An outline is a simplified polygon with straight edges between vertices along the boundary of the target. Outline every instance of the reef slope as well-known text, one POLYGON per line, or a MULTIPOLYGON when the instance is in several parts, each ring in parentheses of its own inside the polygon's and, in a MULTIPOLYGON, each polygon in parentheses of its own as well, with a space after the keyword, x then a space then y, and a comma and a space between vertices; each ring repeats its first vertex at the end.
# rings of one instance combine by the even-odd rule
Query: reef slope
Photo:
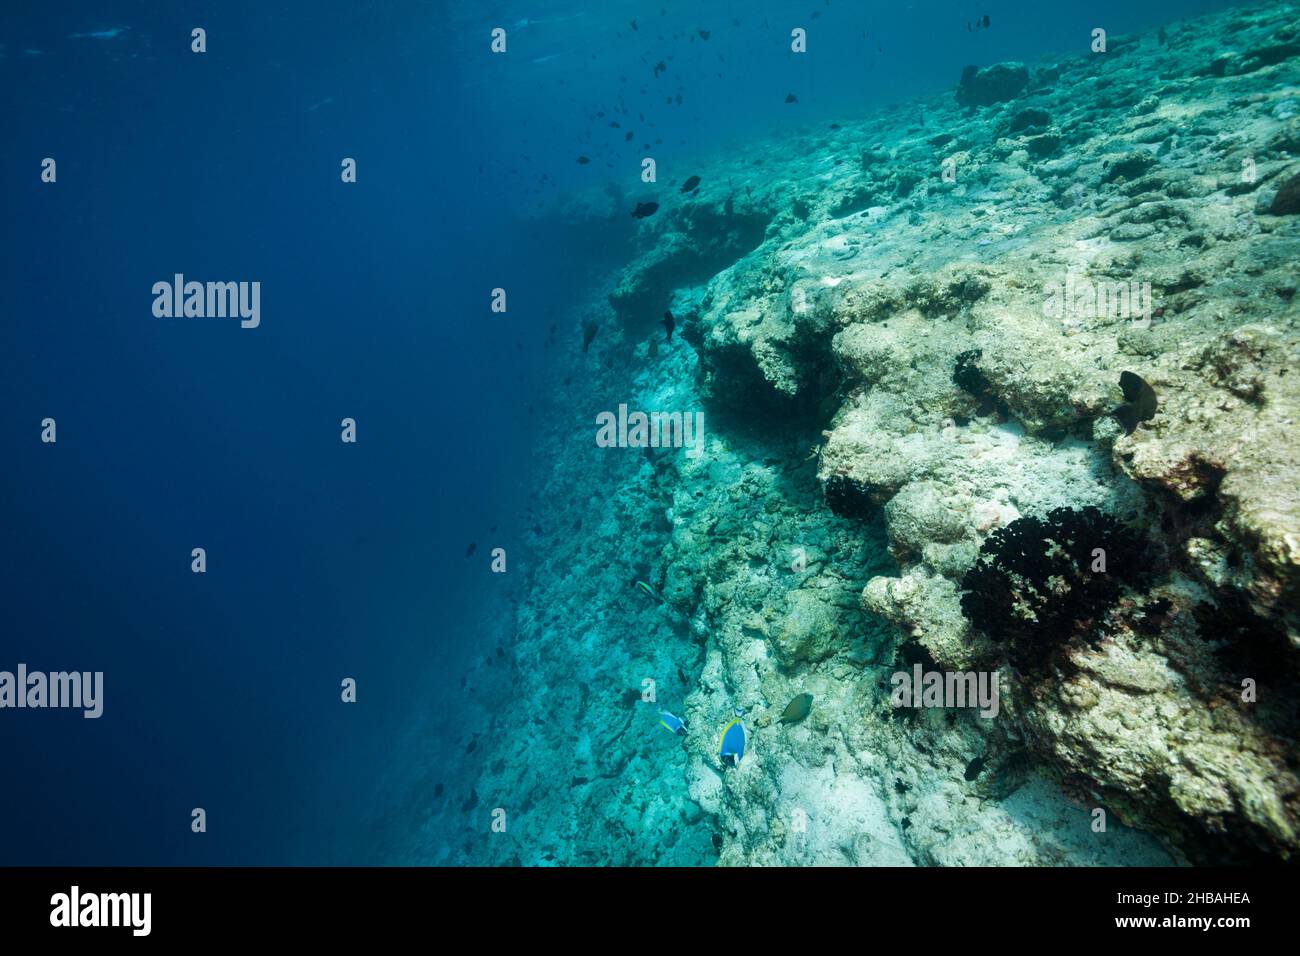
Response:
POLYGON ((1300 18, 1293 4, 1265 4, 1110 41, 1106 54, 1084 53, 966 74, 956 90, 700 165, 698 193, 673 197, 639 227, 640 254, 576 320, 601 324, 596 344, 555 370, 571 416, 548 426, 525 589, 492 720, 524 722, 527 743, 494 752, 461 815, 441 824, 472 833, 461 858, 522 863, 927 864, 1114 864, 1289 859, 1300 845, 1297 706, 1300 701, 1300 541, 1296 265, 1300 258, 1300 18), (705 452, 596 448, 594 414, 624 402, 647 411, 706 410, 705 452), (967 711, 891 708, 890 675, 913 667, 996 672, 1003 692, 995 720, 967 711), (745 710, 752 746, 740 768, 720 767, 716 735, 737 706, 745 710), (807 718, 785 725, 776 719, 798 693, 814 695, 807 718), (663 707, 686 719, 690 733, 674 738, 656 722, 663 707), (507 833, 485 835, 493 807, 512 814, 507 833), (655 323, 670 308, 682 331, 669 343, 655 323), (1133 374, 1155 394, 1124 394, 1121 373, 1133 374))

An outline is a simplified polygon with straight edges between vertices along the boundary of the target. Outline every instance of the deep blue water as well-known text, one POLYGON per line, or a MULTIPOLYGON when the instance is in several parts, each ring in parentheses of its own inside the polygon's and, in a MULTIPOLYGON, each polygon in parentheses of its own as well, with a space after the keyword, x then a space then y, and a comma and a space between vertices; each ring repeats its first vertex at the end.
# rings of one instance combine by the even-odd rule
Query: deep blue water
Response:
POLYGON ((7 3, 0 15, 5 285, 0 356, 0 439, 5 516, 0 667, 105 672, 105 717, 86 721, 76 712, 0 711, 0 863, 315 863, 339 857, 373 862, 353 841, 378 773, 394 771, 392 741, 428 709, 454 699, 462 666, 509 611, 480 562, 466 562, 465 549, 495 526, 508 544, 529 494, 536 413, 563 413, 563 396, 538 394, 550 324, 576 349, 575 305, 590 270, 616 263, 630 226, 615 222, 598 242, 517 220, 542 200, 607 180, 632 193, 645 144, 663 164, 733 149, 792 122, 782 97, 797 94, 803 123, 866 110, 955 84, 962 66, 1079 47, 1094 24, 1120 34, 1222 5, 1108 0, 1079 3, 717 3, 391 3, 7 3), (178 272, 197 280, 261 281, 261 327, 243 330, 231 319, 154 318, 151 285, 178 272), (806 24, 815 57, 788 56, 789 24, 806 24), (508 27, 509 55, 490 56, 488 30, 508 27), (339 704, 341 678, 359 680, 360 703, 339 704), (508 316, 489 312, 490 291, 508 288, 508 316), (206 838, 189 833, 192 807, 208 811, 206 838), (207 29, 208 53, 190 53, 191 27, 207 29), (341 158, 357 158, 358 183, 340 183, 341 158), (357 419, 359 442, 340 442, 341 418, 357 419), (58 184, 40 182, 42 158, 57 159, 58 184), (190 573, 193 547, 207 549, 208 572, 190 573), (39 441, 45 417, 57 419, 57 444, 39 441), (968 33, 966 23, 986 12, 992 28, 968 33))

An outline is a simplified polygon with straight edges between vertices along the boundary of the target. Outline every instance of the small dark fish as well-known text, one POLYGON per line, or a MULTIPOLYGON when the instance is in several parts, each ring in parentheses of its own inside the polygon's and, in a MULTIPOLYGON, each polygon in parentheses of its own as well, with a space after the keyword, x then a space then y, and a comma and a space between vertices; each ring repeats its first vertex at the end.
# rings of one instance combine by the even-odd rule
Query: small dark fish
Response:
POLYGON ((631 141, 634 136, 634 132, 629 130, 625 136, 625 141, 631 141))
POLYGON ((964 773, 964 777, 967 781, 971 781, 975 780, 982 770, 985 763, 985 759, 982 755, 970 761, 967 766, 964 773))
POLYGON ((829 128, 832 130, 838 130, 842 128, 840 124, 836 123, 831 123, 829 128))
POLYGON ((580 155, 577 159, 577 163, 580 165, 586 165, 590 163, 590 158, 585 155, 580 155))
POLYGON ((664 599, 647 584, 643 581, 636 581, 634 587, 661 605, 666 603, 664 599))
POLYGON ((676 326, 674 317, 670 311, 666 311, 663 320, 663 324, 667 333, 667 341, 671 341, 673 332, 676 326))
POLYGON ((655 202, 649 202, 641 203, 639 202, 634 210, 631 214, 633 218, 643 219, 652 215, 658 210, 658 204, 655 202))
POLYGON ((435 785, 434 792, 434 797, 439 798, 444 794, 444 786, 441 782, 435 785))
POLYGON ((1126 401, 1116 408, 1113 414, 1125 428, 1126 434, 1131 434, 1140 422, 1150 420, 1157 413, 1158 401, 1155 391, 1147 382, 1135 373, 1124 371, 1120 377, 1120 387, 1126 401))
POLYGON ((787 104, 792 104, 798 102, 797 97, 792 93, 788 93, 784 101, 787 104))
POLYGON ((594 320, 588 319, 583 326, 583 342, 582 351, 586 353, 590 344, 594 339, 600 326, 594 320))
POLYGON ((701 29, 697 31, 698 35, 704 40, 708 41, 711 35, 710 31, 701 29))
POLYGON ((729 217, 734 214, 734 201, 732 197, 728 197, 724 205, 724 214, 729 217))
POLYGON ((982 19, 982 26, 986 29, 990 27, 990 19, 989 15, 985 14, 982 19))
POLYGON ((471 542, 468 546, 465 555, 466 559, 470 557, 476 552, 477 546, 476 542, 471 542))
POLYGON ((784 724, 798 723, 804 720, 810 713, 814 695, 803 693, 792 699, 783 712, 779 719, 779 723, 784 724))
POLYGON ((697 189, 701 181, 700 177, 697 175, 691 175, 683 184, 680 191, 683 193, 690 193, 697 189))
POLYGON ((666 65, 663 61, 659 61, 653 68, 653 74, 656 79, 661 73, 666 71, 666 65))
POLYGON ((638 24, 636 19, 632 19, 630 22, 631 29, 635 31, 639 30, 638 24))

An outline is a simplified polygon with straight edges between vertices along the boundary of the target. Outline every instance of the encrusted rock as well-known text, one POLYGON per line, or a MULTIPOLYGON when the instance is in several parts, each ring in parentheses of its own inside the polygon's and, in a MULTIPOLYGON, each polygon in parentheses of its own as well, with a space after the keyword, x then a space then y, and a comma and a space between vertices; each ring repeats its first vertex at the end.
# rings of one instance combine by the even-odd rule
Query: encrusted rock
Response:
POLYGON ((957 102, 964 106, 987 106, 1015 98, 1029 83, 1029 71, 1023 63, 1009 62, 997 64, 981 69, 975 66, 966 66, 963 70, 956 96, 957 102))

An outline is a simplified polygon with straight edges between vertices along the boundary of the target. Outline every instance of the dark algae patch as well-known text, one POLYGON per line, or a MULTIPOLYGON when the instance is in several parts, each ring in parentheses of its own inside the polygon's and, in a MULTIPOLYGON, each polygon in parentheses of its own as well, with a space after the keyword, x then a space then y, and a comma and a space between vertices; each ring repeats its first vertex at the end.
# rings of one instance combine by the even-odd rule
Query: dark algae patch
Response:
POLYGON ((1051 665, 1059 649, 1076 636, 1091 642, 1101 636, 1107 615, 1128 586, 1140 587, 1148 574, 1147 545, 1139 532, 1093 506, 1080 509, 1057 508, 1040 517, 1026 516, 992 532, 981 547, 979 558, 962 580, 961 609, 970 622, 1002 646, 1007 659, 1021 674, 1041 673, 1051 665))

